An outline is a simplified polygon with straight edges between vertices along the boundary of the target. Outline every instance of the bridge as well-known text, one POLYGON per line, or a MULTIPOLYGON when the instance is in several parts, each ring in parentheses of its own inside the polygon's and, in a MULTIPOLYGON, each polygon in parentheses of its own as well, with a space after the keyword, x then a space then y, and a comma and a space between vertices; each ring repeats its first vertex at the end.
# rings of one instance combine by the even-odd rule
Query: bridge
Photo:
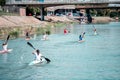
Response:
POLYGON ((119 6, 113 5, 114 6, 110 5, 105 5, 101 4, 103 5, 88 5, 84 6, 76 5, 76 8, 79 9, 120 9, 120 4, 119 6))
POLYGON ((29 5, 33 6, 31 5, 36 6, 42 6, 47 7, 52 6, 65 5, 84 5, 82 4, 86 5, 90 5, 93 4, 91 5, 98 4, 120 4, 120 0, 119 1, 115 1, 103 0, 86 0, 88 1, 82 0, 6 0, 6 5, 29 5))
POLYGON ((114 1, 116 0, 110 1, 112 0, 6 0, 6 5, 11 6, 15 5, 16 6, 37 6, 41 8, 41 19, 44 20, 44 17, 43 12, 44 14, 44 8, 47 7, 57 6, 64 5, 76 5, 76 8, 81 9, 97 8, 101 9, 104 8, 120 8, 120 6, 109 6, 109 4, 120 4, 120 0, 114 1))

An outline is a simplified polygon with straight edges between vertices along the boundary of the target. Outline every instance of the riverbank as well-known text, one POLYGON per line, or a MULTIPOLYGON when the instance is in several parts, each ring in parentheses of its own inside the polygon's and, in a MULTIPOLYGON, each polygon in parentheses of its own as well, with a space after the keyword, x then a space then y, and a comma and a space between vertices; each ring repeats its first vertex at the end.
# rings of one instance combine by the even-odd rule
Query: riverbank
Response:
POLYGON ((39 24, 44 25, 48 24, 47 23, 39 20, 35 18, 32 16, 0 16, 0 27, 15 27, 22 26, 20 27, 29 26, 33 26, 33 27, 37 25, 41 25, 39 24))
MULTIPOLYGON (((0 16, 0 38, 2 38, 6 37, 7 34, 10 34, 14 36, 12 37, 24 36, 26 31, 32 32, 31 33, 31 35, 36 33, 41 34, 42 34, 46 31, 50 31, 51 27, 61 26, 72 23, 76 23, 80 22, 74 19, 69 19, 68 17, 64 16, 45 16, 45 21, 41 21, 38 19, 32 16, 0 16)), ((107 23, 111 21, 114 21, 114 19, 107 17, 93 17, 93 23, 107 23)))
MULTIPOLYGON (((22 27, 27 26, 38 27, 42 26, 40 27, 44 27, 48 25, 56 22, 69 23, 75 22, 79 22, 79 21, 72 19, 67 18, 69 17, 63 16, 45 16, 45 21, 40 21, 40 20, 35 18, 32 16, 0 16, 0 28, 5 27, 19 27, 17 26, 21 27, 20 26, 22 27)), ((109 17, 93 17, 93 23, 106 23, 112 21, 113 21, 115 20, 109 17)))
POLYGON ((108 17, 93 17, 92 23, 108 23, 114 21, 115 21, 115 19, 108 17))

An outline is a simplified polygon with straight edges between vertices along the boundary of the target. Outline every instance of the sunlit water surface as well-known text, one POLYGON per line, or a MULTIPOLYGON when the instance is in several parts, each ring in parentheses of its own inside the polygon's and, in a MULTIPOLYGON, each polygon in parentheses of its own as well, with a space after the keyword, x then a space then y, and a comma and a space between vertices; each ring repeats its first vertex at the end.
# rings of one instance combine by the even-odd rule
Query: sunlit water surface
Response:
MULTIPOLYGON (((31 66, 27 65, 34 59, 34 55, 32 53, 33 49, 29 46, 27 45, 26 41, 22 38, 11 40, 8 41, 9 45, 8 47, 13 49, 14 50, 10 53, 6 54, 0 54, 0 80, 120 80, 120 23, 118 22, 112 22, 108 24, 94 24, 97 30, 98 35, 94 36, 93 27, 94 29, 93 24, 79 25, 80 24, 68 25, 66 28, 71 31, 70 32, 69 34, 65 35, 63 34, 63 30, 65 27, 54 28, 54 34, 49 35, 49 40, 47 41, 42 41, 41 39, 42 35, 37 36, 35 40, 30 40, 30 41, 34 46, 35 48, 39 48, 41 52, 43 55, 51 60, 51 63, 47 64, 37 65, 31 66), (82 43, 78 43, 78 38, 79 36, 82 32, 86 32, 84 40, 86 41, 82 43)), ((2 44, 4 40, 0 40, 0 44, 2 44)), ((2 47, 0 47, 0 50, 2 50, 2 47)))

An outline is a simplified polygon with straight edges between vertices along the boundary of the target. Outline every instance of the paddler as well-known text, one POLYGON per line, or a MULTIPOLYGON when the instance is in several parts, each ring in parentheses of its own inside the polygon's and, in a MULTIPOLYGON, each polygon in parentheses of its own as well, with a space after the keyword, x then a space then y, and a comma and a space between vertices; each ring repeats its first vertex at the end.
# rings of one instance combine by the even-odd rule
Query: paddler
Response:
POLYGON ((42 53, 41 55, 40 50, 36 49, 38 50, 33 51, 32 55, 33 53, 35 56, 35 61, 42 61, 42 53))
POLYGON ((29 32, 27 30, 26 35, 26 40, 30 40, 29 32))
POLYGON ((2 46, 3 50, 5 51, 9 50, 7 49, 8 45, 7 43, 3 43, 2 46))
POLYGON ((93 32, 94 30, 94 35, 97 35, 96 28, 94 28, 94 29, 93 32))

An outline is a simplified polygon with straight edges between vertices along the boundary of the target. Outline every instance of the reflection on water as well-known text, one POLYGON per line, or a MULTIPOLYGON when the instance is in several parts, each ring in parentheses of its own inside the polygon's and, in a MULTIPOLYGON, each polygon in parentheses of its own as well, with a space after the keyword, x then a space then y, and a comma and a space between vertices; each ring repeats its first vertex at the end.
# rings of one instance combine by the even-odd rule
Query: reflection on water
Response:
MULTIPOLYGON (((117 23, 113 22, 114 23, 106 24, 96 24, 94 25, 97 30, 97 34, 98 32, 100 34, 95 36, 94 37, 93 24, 79 25, 81 24, 73 24, 61 27, 56 27, 52 28, 53 33, 49 35, 49 40, 45 41, 41 41, 42 35, 36 35, 32 36, 35 37, 29 41, 34 45, 35 48, 39 48, 41 52, 43 55, 51 60, 51 64, 43 64, 32 66, 28 66, 29 63, 34 60, 34 56, 32 53, 33 49, 29 46, 27 44, 27 40, 26 42, 24 38, 13 39, 15 40, 9 40, 9 45, 8 47, 13 49, 14 50, 10 53, 6 54, 0 54, 0 80, 41 80, 62 80, 60 79, 67 80, 119 80, 120 78, 120 63, 119 65, 120 57, 120 49, 119 51, 120 45, 120 37, 119 39, 120 31, 120 24, 118 21, 117 23), (85 39, 85 42, 81 43, 78 42, 79 36, 82 32, 86 32, 84 39, 85 39), (63 31, 65 27, 66 28, 71 31, 69 33, 65 35, 64 35, 63 31)), ((1 45, 3 41, 0 41, 1 45)), ((2 50, 1 46, 0 50, 2 50)))

